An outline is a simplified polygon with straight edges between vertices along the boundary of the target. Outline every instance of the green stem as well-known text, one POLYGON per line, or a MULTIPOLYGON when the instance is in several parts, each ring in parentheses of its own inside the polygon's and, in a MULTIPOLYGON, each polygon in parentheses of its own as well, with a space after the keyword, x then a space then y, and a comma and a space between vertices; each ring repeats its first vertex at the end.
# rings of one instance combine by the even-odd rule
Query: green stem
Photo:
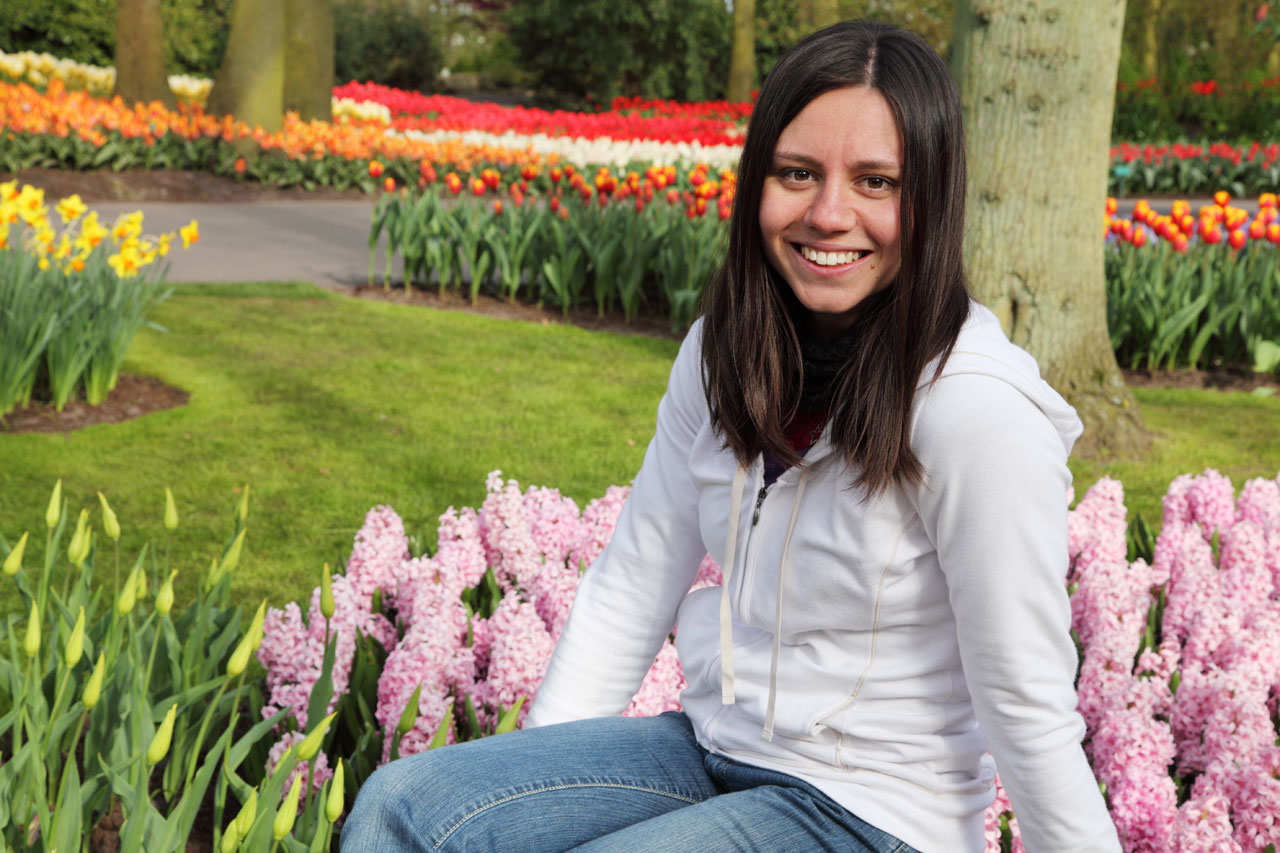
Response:
MULTIPOLYGON (((143 682, 143 695, 149 697, 150 681, 159 638, 161 632, 159 620, 158 619, 154 631, 153 642, 151 648, 143 682)), ((161 619, 168 619, 167 615, 161 617, 161 619)))
POLYGON ((41 576, 40 584, 37 590, 37 598, 38 608, 43 614, 47 600, 47 594, 48 582, 53 560, 52 555, 53 528, 48 528, 46 539, 45 558, 44 565, 41 576))
POLYGON ((190 786, 196 772, 200 753, 200 749, 213 715, 221 697, 226 691, 230 678, 228 677, 223 682, 214 699, 209 705, 203 718, 191 753, 191 757, 184 783, 184 787, 190 786))
MULTIPOLYGON (((218 776, 218 781, 215 791, 214 804, 215 850, 220 839, 220 835, 228 785, 227 772, 220 772, 218 776)), ((228 730, 234 732, 238 717, 238 701, 245 678, 246 673, 241 672, 233 700, 232 710, 228 724, 228 730)), ((231 749, 232 739, 228 739, 223 756, 224 770, 228 769, 226 763, 231 749)))
MULTIPOLYGON (((58 787, 56 799, 53 801, 55 810, 61 802, 64 794, 68 770, 76 763, 76 750, 88 720, 88 711, 82 714, 80 723, 77 727, 67 757, 58 787)), ((56 825, 56 818, 50 825, 56 825)))
MULTIPOLYGON (((50 725, 46 731, 46 739, 41 748, 41 755, 47 759, 49 750, 52 745, 53 735, 53 724, 57 719, 62 699, 69 681, 71 672, 69 667, 64 667, 64 673, 59 686, 55 694, 55 700, 49 716, 50 725)), ((50 779, 50 792, 52 796, 52 779, 50 779)))

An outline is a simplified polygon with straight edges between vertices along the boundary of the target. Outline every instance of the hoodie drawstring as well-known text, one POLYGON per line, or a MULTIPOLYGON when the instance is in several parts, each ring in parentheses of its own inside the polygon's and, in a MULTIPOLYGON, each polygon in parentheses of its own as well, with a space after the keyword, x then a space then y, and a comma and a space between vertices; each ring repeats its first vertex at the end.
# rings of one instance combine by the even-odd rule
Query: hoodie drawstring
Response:
POLYGON ((730 514, 722 568, 722 588, 720 606, 720 639, 722 670, 722 704, 728 705, 735 704, 731 607, 729 594, 730 576, 734 564, 746 470, 739 464, 736 469, 732 487, 730 514))
POLYGON ((774 628, 768 701, 763 731, 763 736, 766 741, 772 741, 777 689, 777 679, 782 623, 784 587, 784 575, 788 563, 789 550, 798 515, 798 511, 805 488, 809 471, 807 467, 802 470, 785 537, 778 572, 776 616, 774 628))

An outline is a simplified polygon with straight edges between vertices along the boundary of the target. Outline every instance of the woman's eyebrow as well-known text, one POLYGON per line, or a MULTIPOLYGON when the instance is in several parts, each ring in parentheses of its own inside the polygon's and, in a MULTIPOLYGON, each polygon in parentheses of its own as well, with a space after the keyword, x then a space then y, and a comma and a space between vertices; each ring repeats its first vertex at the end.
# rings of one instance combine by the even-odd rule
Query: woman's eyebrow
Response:
MULTIPOLYGON (((901 164, 895 161, 870 159, 857 161, 851 165, 853 170, 860 171, 895 172, 901 170, 901 164)), ((795 152, 777 151, 774 155, 775 162, 782 160, 804 165, 809 167, 818 168, 822 165, 819 161, 809 156, 795 152)))

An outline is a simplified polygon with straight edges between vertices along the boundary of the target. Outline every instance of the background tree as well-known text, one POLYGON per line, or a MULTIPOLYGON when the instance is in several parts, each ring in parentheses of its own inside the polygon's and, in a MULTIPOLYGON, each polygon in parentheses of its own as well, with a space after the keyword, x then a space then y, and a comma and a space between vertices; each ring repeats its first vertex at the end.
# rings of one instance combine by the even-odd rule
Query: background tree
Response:
POLYGON ((732 44, 727 98, 731 101, 740 102, 748 100, 755 81, 755 0, 733 0, 733 11, 732 44))
POLYGON ((177 104, 169 86, 165 63, 163 29, 160 0, 117 0, 115 57, 116 77, 115 91, 126 103, 160 101, 171 109, 177 104))
POLYGON ((305 118, 328 119, 331 115, 330 96, 334 73, 334 36, 332 0, 235 0, 225 54, 209 97, 208 110, 216 114, 229 114, 272 133, 282 128, 284 109, 298 109, 305 118))
POLYGON ((1081 450, 1102 455, 1134 455, 1149 442, 1138 408, 1118 369, 1106 326, 1103 254, 1099 231, 1106 190, 1111 124, 1125 0, 1097 0, 1073 5, 1068 15, 1057 0, 958 0, 953 31, 953 73, 959 83, 967 130, 970 158, 966 261, 976 296, 996 313, 1012 340, 1034 354, 1046 379, 1074 405, 1087 426, 1081 450))

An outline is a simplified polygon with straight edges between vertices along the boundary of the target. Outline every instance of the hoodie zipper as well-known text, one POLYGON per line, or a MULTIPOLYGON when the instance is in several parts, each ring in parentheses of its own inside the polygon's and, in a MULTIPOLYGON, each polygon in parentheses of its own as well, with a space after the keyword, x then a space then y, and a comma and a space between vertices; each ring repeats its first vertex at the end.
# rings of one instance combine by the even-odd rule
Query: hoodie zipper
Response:
POLYGON ((760 488, 755 505, 752 520, 753 529, 759 521, 762 505, 766 497, 769 486, 765 485, 760 488))

